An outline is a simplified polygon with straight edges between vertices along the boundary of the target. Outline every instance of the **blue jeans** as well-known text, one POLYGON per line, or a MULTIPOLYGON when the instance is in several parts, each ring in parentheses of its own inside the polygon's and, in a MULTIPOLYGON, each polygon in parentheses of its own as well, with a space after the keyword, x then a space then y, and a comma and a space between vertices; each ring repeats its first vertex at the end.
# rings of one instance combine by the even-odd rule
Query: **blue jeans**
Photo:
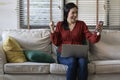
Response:
POLYGON ((86 58, 80 57, 81 58, 69 57, 61 57, 60 53, 57 53, 57 57, 58 63, 63 64, 68 66, 68 68, 66 74, 66 80, 76 80, 76 79, 78 75, 78 79, 81 80, 87 80, 88 76, 88 72, 87 63, 88 63, 86 58))

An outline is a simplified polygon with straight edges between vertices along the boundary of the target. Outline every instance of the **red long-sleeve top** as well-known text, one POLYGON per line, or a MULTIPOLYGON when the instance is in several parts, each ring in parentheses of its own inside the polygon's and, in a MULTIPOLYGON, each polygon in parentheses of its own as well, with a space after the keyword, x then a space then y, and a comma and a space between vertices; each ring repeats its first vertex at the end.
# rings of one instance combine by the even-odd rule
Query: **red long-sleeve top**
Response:
POLYGON ((98 42, 100 39, 100 35, 96 35, 98 34, 96 32, 92 33, 88 30, 88 28, 84 22, 82 21, 77 20, 76 24, 75 25, 75 26, 72 31, 68 30, 65 30, 62 26, 62 22, 58 22, 56 26, 56 29, 53 34, 52 32, 50 37, 51 39, 51 40, 54 45, 59 46, 59 47, 58 51, 61 52, 62 46, 62 44, 82 44, 83 39, 86 38, 89 42, 94 43, 98 42))

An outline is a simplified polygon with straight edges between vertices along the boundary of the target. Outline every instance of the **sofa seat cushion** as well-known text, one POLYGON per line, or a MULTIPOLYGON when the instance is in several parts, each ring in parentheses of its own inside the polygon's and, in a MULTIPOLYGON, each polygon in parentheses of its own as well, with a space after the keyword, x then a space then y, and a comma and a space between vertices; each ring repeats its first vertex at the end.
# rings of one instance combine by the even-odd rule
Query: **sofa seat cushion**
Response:
POLYGON ((55 63, 51 63, 53 64, 50 64, 50 73, 55 74, 66 74, 67 68, 69 68, 65 65, 55 63))
POLYGON ((105 61, 93 61, 90 63, 94 64, 94 73, 98 74, 109 73, 120 73, 120 60, 107 60, 105 61))
MULTIPOLYGON (((53 63, 51 64, 50 65, 50 73, 53 74, 66 74, 66 73, 68 66, 66 65, 59 64, 53 63)), ((94 64, 93 63, 89 63, 88 66, 89 75, 90 74, 94 74, 95 70, 94 64)))
POLYGON ((15 74, 13 73, 18 74, 22 73, 26 74, 39 73, 45 73, 43 74, 47 73, 51 73, 49 72, 50 68, 50 64, 48 63, 38 63, 30 62, 27 62, 23 63, 6 63, 4 66, 4 72, 6 73, 10 73, 15 74))

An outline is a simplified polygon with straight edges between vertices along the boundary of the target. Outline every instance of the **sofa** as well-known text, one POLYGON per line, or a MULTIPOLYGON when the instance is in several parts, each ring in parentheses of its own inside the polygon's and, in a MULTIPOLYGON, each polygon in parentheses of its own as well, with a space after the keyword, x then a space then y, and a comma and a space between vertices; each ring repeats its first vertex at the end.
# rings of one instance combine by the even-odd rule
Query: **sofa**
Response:
MULTIPOLYGON (((2 40, 0 43, 0 80, 66 80, 66 73, 67 67, 66 65, 58 64, 56 58, 56 46, 53 45, 50 40, 50 30, 48 29, 29 29, 31 30, 25 29, 12 29, 8 30, 4 30, 2 33, 2 40), (56 62, 54 63, 49 63, 31 62, 27 61, 22 63, 8 63, 7 60, 6 55, 3 49, 3 41, 5 40, 7 36, 11 36, 15 38, 19 43, 23 49, 36 50, 42 50, 50 54, 54 58, 56 62)), ((101 34, 101 39, 98 43, 94 44, 89 43, 88 46, 89 44, 88 61, 89 59, 88 68, 89 73, 88 77, 88 80, 120 80, 120 39, 119 34, 120 36, 120 31, 116 30, 103 30, 103 32, 101 34)))

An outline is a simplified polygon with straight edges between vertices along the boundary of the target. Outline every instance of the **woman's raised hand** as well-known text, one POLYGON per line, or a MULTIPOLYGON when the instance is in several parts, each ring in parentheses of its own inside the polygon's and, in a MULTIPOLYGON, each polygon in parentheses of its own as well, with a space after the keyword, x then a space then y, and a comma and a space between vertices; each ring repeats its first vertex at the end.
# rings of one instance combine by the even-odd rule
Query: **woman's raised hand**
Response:
POLYGON ((49 26, 52 34, 53 32, 54 34, 54 26, 55 28, 54 23, 52 20, 49 24, 49 26))
POLYGON ((96 25, 95 31, 100 32, 101 34, 103 27, 103 21, 99 21, 98 25, 96 25))

